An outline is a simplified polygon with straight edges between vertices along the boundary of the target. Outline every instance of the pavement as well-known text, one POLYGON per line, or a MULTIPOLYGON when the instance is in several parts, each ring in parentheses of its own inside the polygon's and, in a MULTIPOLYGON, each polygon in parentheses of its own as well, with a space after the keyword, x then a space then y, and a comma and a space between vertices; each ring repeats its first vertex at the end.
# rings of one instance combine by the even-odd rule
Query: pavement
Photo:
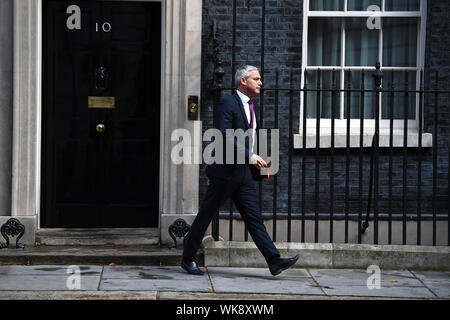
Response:
POLYGON ((267 268, 201 267, 207 272, 202 276, 189 275, 178 266, 126 265, 113 264, 59 265, 0 265, 0 300, 179 300, 319 300, 376 299, 408 299, 441 300, 450 299, 450 272, 402 270, 358 269, 331 269, 297 268, 287 270, 277 276, 272 276, 267 268))

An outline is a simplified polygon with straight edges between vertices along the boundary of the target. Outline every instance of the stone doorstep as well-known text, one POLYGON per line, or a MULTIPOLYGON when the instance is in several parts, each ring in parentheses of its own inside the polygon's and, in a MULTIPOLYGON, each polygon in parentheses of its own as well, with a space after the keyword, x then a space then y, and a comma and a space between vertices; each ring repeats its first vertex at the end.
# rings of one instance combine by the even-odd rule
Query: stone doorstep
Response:
MULTIPOLYGON (((132 246, 39 246, 33 247, 29 246, 22 250, 13 248, 0 250, 0 265, 35 265, 39 264, 52 265, 91 264, 95 264, 108 265, 112 263, 116 265, 126 265, 179 266, 182 258, 182 250, 180 246, 176 249, 170 249, 166 247, 157 247, 149 245, 136 245, 132 246)), ((196 259, 203 265, 203 251, 200 249, 196 259)))
POLYGON ((120 246, 145 245, 153 245, 158 246, 160 242, 159 239, 160 237, 158 228, 103 228, 83 229, 71 228, 67 229, 63 228, 45 228, 36 230, 36 241, 39 245, 58 246, 72 246, 81 245, 85 246, 112 245, 120 246))
MULTIPOLYGON (((394 245, 343 244, 303 243, 291 243, 281 242, 275 244, 284 258, 299 254, 300 258, 295 267, 302 268, 366 268, 371 265, 376 265, 383 269, 399 270, 400 269, 431 270, 450 271, 450 247, 444 246, 434 247, 430 246, 394 245)), ((205 266, 224 267, 267 267, 266 261, 253 242, 223 241, 204 241, 204 252, 205 266)))

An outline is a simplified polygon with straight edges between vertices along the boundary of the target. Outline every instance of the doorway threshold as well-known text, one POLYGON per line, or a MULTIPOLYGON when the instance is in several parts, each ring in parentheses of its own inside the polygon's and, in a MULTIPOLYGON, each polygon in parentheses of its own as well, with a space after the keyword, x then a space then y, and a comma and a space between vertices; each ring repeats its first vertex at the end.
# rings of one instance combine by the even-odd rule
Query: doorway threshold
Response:
POLYGON ((99 246, 110 245, 119 246, 144 245, 159 246, 160 242, 160 232, 158 228, 43 228, 36 231, 36 245, 57 246, 99 246))

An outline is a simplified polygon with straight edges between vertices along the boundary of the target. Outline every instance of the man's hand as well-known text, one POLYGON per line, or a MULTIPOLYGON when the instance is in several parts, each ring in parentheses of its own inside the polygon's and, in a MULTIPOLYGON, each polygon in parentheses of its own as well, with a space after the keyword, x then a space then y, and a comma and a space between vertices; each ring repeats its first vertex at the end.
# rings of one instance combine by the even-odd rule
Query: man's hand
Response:
POLYGON ((249 160, 250 164, 254 165, 256 168, 260 169, 265 168, 267 167, 267 163, 259 156, 255 154, 253 154, 250 158, 249 160))

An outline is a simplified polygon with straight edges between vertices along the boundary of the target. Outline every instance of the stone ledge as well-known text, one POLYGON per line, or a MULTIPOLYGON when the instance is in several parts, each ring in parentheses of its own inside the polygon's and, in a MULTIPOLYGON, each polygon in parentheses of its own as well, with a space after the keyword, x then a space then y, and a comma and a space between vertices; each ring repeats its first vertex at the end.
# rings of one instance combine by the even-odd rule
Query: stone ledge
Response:
MULTIPOLYGON (((432 247, 432 246, 390 245, 344 244, 314 243, 291 243, 281 242, 276 244, 282 257, 300 254, 296 267, 300 268, 366 268, 370 265, 376 265, 383 269, 446 270, 450 270, 450 247, 444 246, 432 247)), ((205 266, 230 267, 266 267, 267 265, 264 258, 253 242, 223 241, 206 241, 204 245, 204 252, 205 266)))
MULTIPOLYGON (((331 130, 328 128, 321 128, 320 137, 320 148, 331 148, 331 130)), ((379 138, 379 147, 390 147, 390 133, 389 129, 380 129, 379 138)), ((335 133, 335 148, 345 148, 347 136, 346 133, 341 130, 337 130, 335 133)), ((403 147, 404 142, 404 134, 403 130, 395 129, 393 132, 393 147, 397 148, 399 147, 403 147)), ((419 143, 418 132, 410 129, 407 133, 407 147, 418 147, 419 143)), ((308 149, 316 147, 316 134, 315 129, 309 128, 306 137, 306 148, 308 149)), ((360 148, 360 134, 359 130, 351 130, 350 135, 350 148, 360 148)), ((374 134, 373 130, 371 131, 365 131, 363 134, 363 147, 366 148, 371 147, 374 134)), ((422 147, 427 148, 431 148, 433 143, 433 138, 431 133, 422 133, 422 147)), ((303 133, 299 134, 294 134, 294 149, 299 149, 303 148, 303 133)))

